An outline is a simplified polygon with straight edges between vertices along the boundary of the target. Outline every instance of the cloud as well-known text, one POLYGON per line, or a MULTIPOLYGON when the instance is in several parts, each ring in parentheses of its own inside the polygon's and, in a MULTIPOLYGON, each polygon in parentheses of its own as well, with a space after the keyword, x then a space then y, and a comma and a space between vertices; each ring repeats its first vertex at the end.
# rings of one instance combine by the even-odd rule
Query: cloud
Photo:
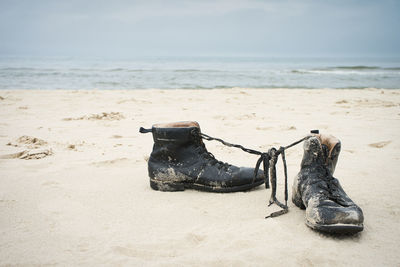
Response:
POLYGON ((163 1, 159 0, 137 1, 120 0, 108 1, 104 0, 92 1, 71 0, 67 1, 55 0, 21 1, 1 0, 0 5, 0 34, 2 38, 0 45, 0 54, 73 54, 86 55, 90 54, 103 55, 185 54, 196 55, 203 54, 262 55, 335 55, 378 54, 400 54, 400 38, 396 32, 400 25, 400 2, 388 0, 379 1, 337 0, 322 1, 310 0, 289 1, 234 0, 205 0, 201 1, 179 0, 163 1))

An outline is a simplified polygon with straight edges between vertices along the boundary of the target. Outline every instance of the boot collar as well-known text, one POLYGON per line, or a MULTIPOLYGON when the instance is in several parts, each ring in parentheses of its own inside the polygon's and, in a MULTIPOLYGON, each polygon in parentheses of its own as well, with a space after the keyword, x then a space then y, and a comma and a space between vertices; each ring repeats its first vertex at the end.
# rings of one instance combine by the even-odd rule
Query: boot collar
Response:
POLYGON ((198 123, 194 121, 183 121, 181 122, 166 123, 154 124, 152 127, 151 131, 153 134, 154 143, 163 142, 186 143, 186 142, 195 141, 192 133, 194 129, 200 132, 200 128, 198 123))

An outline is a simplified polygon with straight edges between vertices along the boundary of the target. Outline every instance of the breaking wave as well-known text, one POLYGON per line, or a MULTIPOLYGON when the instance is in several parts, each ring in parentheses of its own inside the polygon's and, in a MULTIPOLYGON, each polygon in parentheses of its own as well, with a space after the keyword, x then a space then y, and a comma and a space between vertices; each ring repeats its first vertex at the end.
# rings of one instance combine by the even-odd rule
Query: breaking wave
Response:
POLYGON ((225 59, 221 58, 203 59, 177 59, 171 58, 165 59, 133 61, 126 60, 122 61, 104 60, 55 60, 37 59, 33 60, 5 59, 0 57, 0 89, 143 89, 150 88, 173 89, 190 89, 231 88, 235 87, 248 88, 400 88, 400 60, 383 60, 368 62, 353 60, 345 60, 283 59, 253 59, 249 58, 225 59))

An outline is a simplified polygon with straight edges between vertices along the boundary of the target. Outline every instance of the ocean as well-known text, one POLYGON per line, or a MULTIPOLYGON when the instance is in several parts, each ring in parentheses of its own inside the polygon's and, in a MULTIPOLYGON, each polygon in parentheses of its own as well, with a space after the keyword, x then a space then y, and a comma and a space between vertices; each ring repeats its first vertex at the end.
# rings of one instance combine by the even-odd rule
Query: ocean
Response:
POLYGON ((0 89, 147 89, 151 88, 170 89, 196 89, 241 87, 242 88, 377 88, 400 89, 400 58, 317 58, 241 57, 146 57, 126 59, 86 59, 74 57, 20 57, 2 56, 0 60, 0 89))

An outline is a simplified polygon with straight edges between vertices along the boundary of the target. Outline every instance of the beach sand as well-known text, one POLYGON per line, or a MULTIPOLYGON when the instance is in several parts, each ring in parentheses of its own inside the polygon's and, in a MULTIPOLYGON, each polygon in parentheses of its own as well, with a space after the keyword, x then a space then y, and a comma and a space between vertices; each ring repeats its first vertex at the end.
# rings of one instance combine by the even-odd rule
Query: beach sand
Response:
MULTIPOLYGON (((302 89, 233 89, 210 90, 51 91, 41 90, 0 90, 0 265, 33 265, 96 266, 100 265, 233 266, 322 266, 326 265, 369 266, 400 266, 400 91, 371 89, 358 90, 302 89), (278 208, 266 206, 271 192, 263 186, 248 192, 221 194, 188 190, 181 192, 158 192, 150 189, 146 162, 153 146, 152 134, 138 134, 139 126, 150 127, 153 123, 194 120, 199 122, 204 133, 251 148, 266 151, 270 148, 288 144, 308 134, 311 129, 319 129, 321 133, 332 134, 341 140, 342 148, 335 174, 348 194, 363 210, 365 218, 364 231, 352 237, 337 237, 324 235, 310 229, 305 225, 304 212, 289 202, 290 212, 277 218, 263 219, 267 215, 278 208)), ((207 148, 220 160, 242 166, 254 166, 257 157, 215 142, 206 142, 207 148)), ((298 171, 302 154, 302 145, 288 149, 286 156, 290 187, 298 171)), ((283 174, 281 162, 278 162, 278 198, 283 200, 283 174)))

